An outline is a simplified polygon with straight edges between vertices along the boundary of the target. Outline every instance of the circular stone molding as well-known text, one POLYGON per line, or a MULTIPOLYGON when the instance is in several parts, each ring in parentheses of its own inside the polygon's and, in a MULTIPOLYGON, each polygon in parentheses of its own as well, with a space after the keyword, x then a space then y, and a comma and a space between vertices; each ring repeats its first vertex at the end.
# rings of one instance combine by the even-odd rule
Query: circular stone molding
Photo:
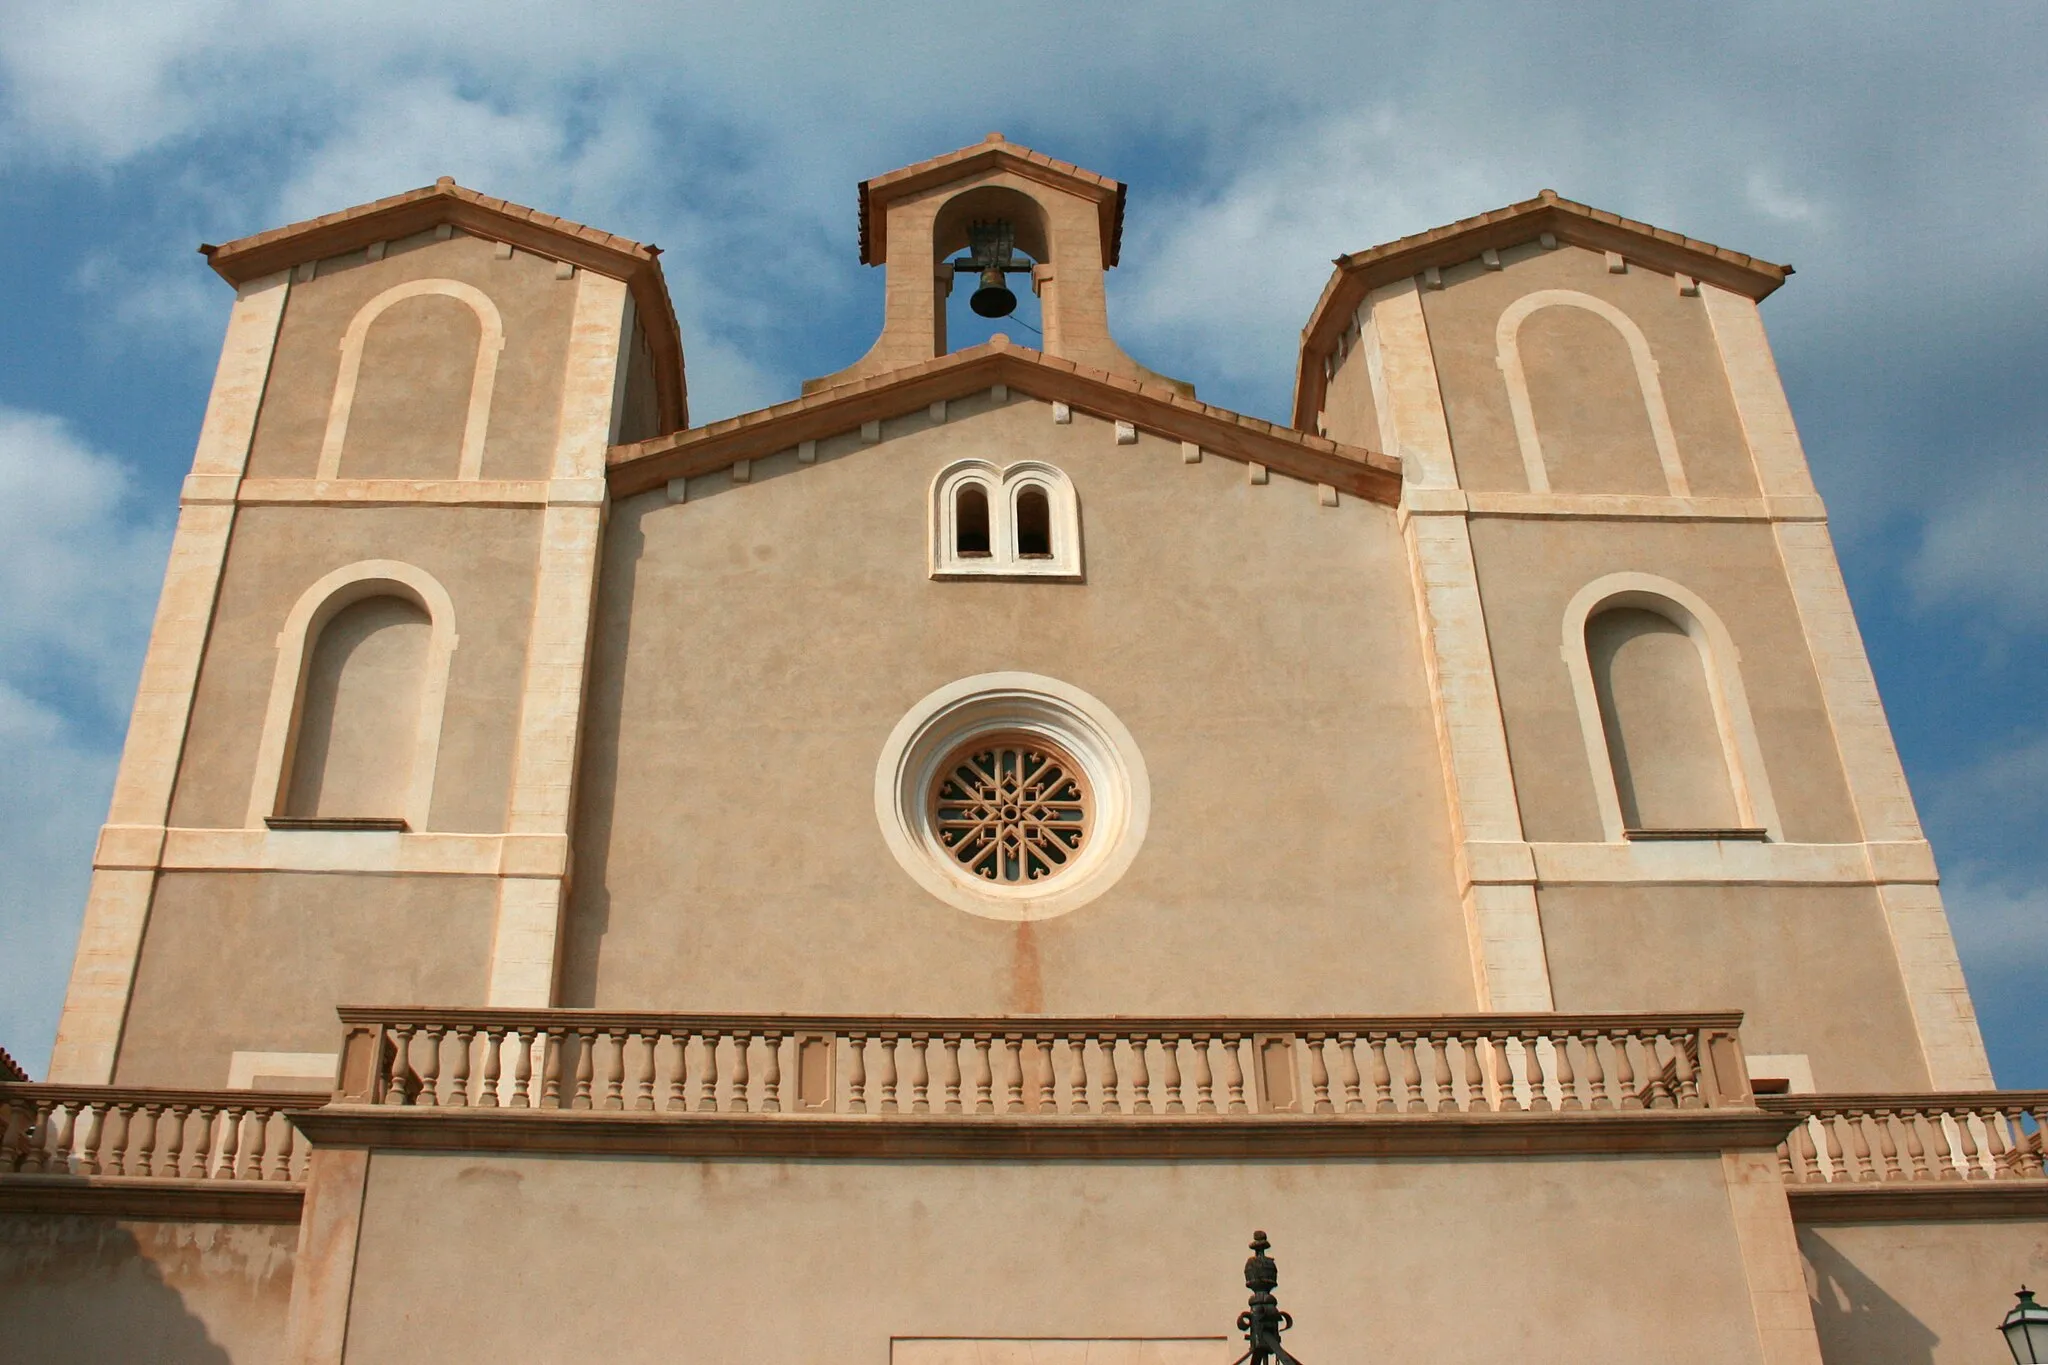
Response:
POLYGON ((890 850, 907 873, 934 896, 959 909, 991 919, 1025 921, 1053 918, 1079 908, 1109 889, 1127 869, 1142 844, 1149 819, 1150 793, 1146 767, 1131 735, 1110 709, 1090 694, 1053 678, 1022 672, 998 672, 965 678, 937 689, 913 706, 892 731, 877 764, 874 793, 877 819, 890 850), (945 765, 979 740, 996 743, 1034 737, 1078 766, 1090 806, 1086 839, 1067 866, 1036 881, 1007 882, 980 878, 941 842, 935 819, 935 795, 945 765))

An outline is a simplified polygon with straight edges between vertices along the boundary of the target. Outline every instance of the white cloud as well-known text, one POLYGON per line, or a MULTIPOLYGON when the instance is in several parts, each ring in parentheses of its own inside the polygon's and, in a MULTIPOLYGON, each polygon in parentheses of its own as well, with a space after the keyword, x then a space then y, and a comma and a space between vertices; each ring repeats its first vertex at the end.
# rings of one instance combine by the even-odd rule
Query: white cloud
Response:
POLYGON ((1930 510, 1921 543, 1906 572, 1918 605, 1928 608, 1964 603, 1989 609, 2003 624, 2037 628, 2048 624, 2048 450, 2029 459, 2013 461, 1946 491, 1947 496, 1930 510))
POLYGON ((0 1042, 34 1069, 47 1054, 76 936, 96 829, 104 817, 124 719, 129 708, 168 542, 168 519, 135 520, 130 475, 117 460, 84 446, 54 417, 0 406, 0 750, 10 775, 0 792, 0 942, 0 1042))

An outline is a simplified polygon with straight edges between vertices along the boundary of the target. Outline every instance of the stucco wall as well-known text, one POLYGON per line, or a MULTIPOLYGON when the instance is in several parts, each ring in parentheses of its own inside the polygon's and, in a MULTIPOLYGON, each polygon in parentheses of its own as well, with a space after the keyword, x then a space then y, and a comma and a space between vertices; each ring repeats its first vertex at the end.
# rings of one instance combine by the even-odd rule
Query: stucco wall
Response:
POLYGON ((911 1163, 488 1157, 377 1152, 370 1159, 346 1360, 385 1362, 491 1359, 664 1361, 716 1353, 712 1340, 740 1341, 749 1361, 887 1365, 891 1336, 1179 1337, 1227 1331, 1245 1302, 1241 1270, 1251 1229, 1267 1230, 1281 1268, 1280 1302, 1300 1320, 1288 1348, 1315 1365, 1395 1361, 1514 1361, 1521 1365, 1650 1360, 1742 1365, 1760 1360, 1756 1326, 1718 1156, 1504 1161, 911 1163), (697 1291, 715 1299, 716 1313, 690 1313, 684 1300, 697 1291))
MULTIPOLYGON (((341 340, 362 307, 393 286, 430 278, 450 279, 475 287, 491 299, 501 317, 504 332, 480 473, 487 478, 538 478, 548 474, 555 436, 576 284, 556 277, 555 262, 521 251, 499 260, 494 242, 458 233, 444 242, 427 233, 389 244, 384 259, 370 262, 362 251, 320 262, 316 279, 293 281, 249 458, 251 477, 311 478, 315 473, 341 365, 341 340)), ((460 438, 479 326, 468 306, 444 298, 398 305, 416 314, 383 316, 370 330, 340 473, 347 477, 454 477, 453 456, 415 468, 393 462, 390 442, 411 443, 409 432, 434 431, 460 438), (460 334, 459 356, 415 352, 409 373, 404 339, 453 341, 460 334)))
POLYGON ((1827 1092, 1925 1090, 1929 1080, 1876 890, 1864 887, 1776 886, 1579 886, 1543 886, 1539 898, 1557 1008, 1563 1011, 1668 1011, 1736 1008, 1745 1011, 1744 1045, 1753 1054, 1809 1054, 1817 1088, 1827 1092))
POLYGON ((564 971, 566 1003, 624 1007, 955 1011, 1457 1011, 1473 1007, 1471 975, 1450 868, 1444 796, 1403 554, 1389 509, 1355 500, 1320 508, 1313 487, 1281 478, 1250 486, 1245 465, 1212 456, 1186 465, 1178 444, 1147 436, 1120 448, 1107 424, 1082 415, 1057 426, 1047 404, 1016 397, 992 412, 985 396, 955 404, 942 427, 922 413, 889 423, 879 446, 849 436, 821 444, 815 467, 778 455, 737 486, 723 472, 693 482, 686 504, 646 495, 615 507, 608 533, 564 971), (1050 675, 1100 697, 1131 730, 1151 772, 1151 831, 1124 879, 1091 905, 1025 926, 969 916, 922 891, 888 854, 872 806, 875 766, 891 727, 927 692, 965 676, 1008 668, 1050 675), (933 582, 926 574, 927 487, 942 465, 966 455, 1054 460, 1079 490, 1087 582, 933 582))
POLYGON ((1802 1227, 1798 1233, 1824 1358, 1831 1365, 1986 1365, 2011 1359, 1996 1327, 2013 1304, 2017 1287, 2048 1282, 2048 1220, 2006 1220, 1832 1224, 1802 1227))
POLYGON ((334 1052, 341 1037, 334 1010, 341 1004, 482 1005, 492 938, 496 882, 487 878, 363 876, 273 873, 170 873, 160 876, 143 944, 116 1077, 120 1085, 225 1086, 232 1051, 334 1052))
POLYGON ((425 569, 445 587, 452 601, 459 644, 453 654, 439 749, 430 829, 494 833, 504 830, 541 527, 539 511, 473 507, 245 507, 239 510, 201 671, 170 818, 180 827, 241 828, 247 817, 263 718, 278 661, 278 633, 298 598, 331 570, 367 559, 394 559, 425 569))
MULTIPOLYGON (((1673 277, 1632 263, 1624 274, 1609 273, 1604 254, 1565 244, 1549 251, 1532 242, 1501 251, 1502 270, 1487 270, 1478 259, 1442 270, 1443 288, 1421 293, 1461 485, 1472 490, 1526 490, 1529 486, 1500 364, 1496 325, 1512 302, 1536 290, 1561 289, 1586 294, 1615 306, 1640 329, 1656 364, 1677 447, 1693 495, 1755 496, 1756 479, 1701 297, 1679 295, 1673 277)), ((1558 491, 1663 492, 1653 471, 1627 455, 1646 435, 1643 393, 1616 328, 1579 308, 1542 308, 1522 323, 1520 346, 1537 427, 1547 450, 1557 440, 1571 473, 1551 476, 1558 491), (1597 487, 1587 481, 1603 472, 1624 480, 1620 486, 1597 487)))
POLYGON ((1387 443, 1382 438, 1366 348, 1354 341, 1328 381, 1322 415, 1323 427, 1333 438, 1370 449, 1384 449, 1387 443))
POLYGON ((1809 651, 1769 525, 1750 523, 1544 521, 1489 517, 1472 521, 1472 539, 1509 746, 1527 838, 1544 842, 1598 841, 1603 838, 1577 705, 1561 651, 1566 608, 1579 589, 1608 574, 1639 571, 1670 580, 1697 594, 1722 619, 1740 655, 1741 677, 1786 839, 1795 842, 1854 842, 1861 837, 1809 651))
POLYGON ((262 1365, 281 1358, 298 1230, 296 1225, 177 1223, 77 1215, 0 1215, 0 1359, 16 1362, 149 1362, 156 1365, 262 1365))

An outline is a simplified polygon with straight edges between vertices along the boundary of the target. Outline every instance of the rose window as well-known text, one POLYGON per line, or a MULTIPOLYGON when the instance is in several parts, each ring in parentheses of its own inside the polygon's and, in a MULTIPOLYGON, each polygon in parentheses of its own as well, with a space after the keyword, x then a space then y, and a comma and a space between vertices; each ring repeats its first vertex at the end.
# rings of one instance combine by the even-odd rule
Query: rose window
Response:
POLYGON ((932 792, 932 822, 940 845, 968 874, 983 881, 1001 884, 1025 884, 1043 881, 1068 868, 1081 853, 1089 837, 1094 812, 1083 770, 1070 756, 1035 736, 982 737, 959 748, 937 771, 932 792))

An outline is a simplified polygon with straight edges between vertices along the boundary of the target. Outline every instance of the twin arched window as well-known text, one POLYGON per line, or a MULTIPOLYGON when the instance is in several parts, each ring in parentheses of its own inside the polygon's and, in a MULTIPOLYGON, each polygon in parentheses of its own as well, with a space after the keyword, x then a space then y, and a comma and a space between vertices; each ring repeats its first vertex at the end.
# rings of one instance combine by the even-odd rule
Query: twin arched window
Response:
POLYGON ((936 578, 987 576, 1079 579, 1082 569, 1077 501, 1071 483, 1058 467, 1035 460, 1002 467, 974 458, 947 466, 933 482, 931 514, 931 575, 936 578))
POLYGON ((1707 604, 1679 585, 1644 574, 1615 574, 1581 590, 1566 612, 1564 654, 1573 682, 1597 799, 1607 840, 1780 837, 1777 817, 1731 638, 1707 604))

